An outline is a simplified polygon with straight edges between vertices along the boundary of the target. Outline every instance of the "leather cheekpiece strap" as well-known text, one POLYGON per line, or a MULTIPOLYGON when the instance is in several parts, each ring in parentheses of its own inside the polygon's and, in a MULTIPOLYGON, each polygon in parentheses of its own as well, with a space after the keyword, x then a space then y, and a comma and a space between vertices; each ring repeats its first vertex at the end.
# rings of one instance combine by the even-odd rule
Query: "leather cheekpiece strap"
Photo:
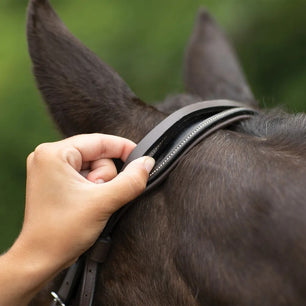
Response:
POLYGON ((74 293, 75 289, 75 287, 77 287, 79 279, 80 279, 82 266, 83 265, 82 260, 79 260, 69 268, 66 273, 65 277, 57 294, 53 292, 51 292, 51 294, 54 298, 53 303, 52 301, 51 306, 61 306, 66 304, 71 298, 74 293))
POLYGON ((85 306, 92 305, 92 303, 95 291, 95 284, 99 266, 101 264, 106 260, 111 245, 111 241, 110 237, 100 237, 96 242, 94 246, 87 252, 85 262, 84 273, 82 279, 82 284, 81 291, 80 302, 79 306, 85 306))

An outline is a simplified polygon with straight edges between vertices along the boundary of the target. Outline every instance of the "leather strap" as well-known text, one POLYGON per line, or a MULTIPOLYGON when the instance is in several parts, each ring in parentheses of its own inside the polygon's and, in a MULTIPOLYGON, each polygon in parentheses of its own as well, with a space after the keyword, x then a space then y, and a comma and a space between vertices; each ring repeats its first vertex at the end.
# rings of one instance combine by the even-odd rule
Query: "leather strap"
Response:
POLYGON ((107 238, 100 237, 95 244, 89 251, 86 257, 83 277, 82 280, 82 285, 81 289, 80 302, 79 306, 83 306, 92 305, 92 303, 95 291, 95 284, 99 266, 99 264, 103 264, 106 259, 111 245, 111 241, 110 237, 105 237, 107 238))
POLYGON ((77 262, 70 267, 66 273, 65 277, 58 292, 59 293, 51 292, 51 294, 54 298, 52 304, 51 302, 51 306, 60 306, 64 305, 65 301, 67 303, 71 298, 74 292, 75 287, 78 285, 78 282, 80 278, 82 266, 83 265, 82 260, 78 260, 77 262))
MULTIPOLYGON (((142 156, 148 155, 153 157, 157 161, 150 175, 145 193, 147 192, 162 182, 176 165, 182 156, 198 143, 216 131, 232 124, 251 117, 257 113, 254 109, 246 107, 244 104, 227 100, 212 100, 193 104, 180 109, 169 116, 159 124, 141 140, 124 165, 123 169, 132 161, 142 156)), ((110 246, 110 237, 115 227, 131 204, 130 202, 112 215, 95 245, 84 255, 85 264, 83 268, 82 259, 69 269, 58 293, 52 293, 55 299, 51 306, 67 305, 76 291, 76 285, 79 281, 81 270, 84 269, 82 279, 81 292, 77 299, 79 299, 80 303, 71 305, 86 306, 91 306, 93 301, 98 265, 105 262, 110 246)))
POLYGON ((84 275, 82 281, 81 293, 80 300, 80 306, 87 305, 92 305, 93 297, 94 297, 95 287, 96 278, 98 270, 98 264, 90 259, 89 257, 86 257, 85 265, 84 270, 84 275))

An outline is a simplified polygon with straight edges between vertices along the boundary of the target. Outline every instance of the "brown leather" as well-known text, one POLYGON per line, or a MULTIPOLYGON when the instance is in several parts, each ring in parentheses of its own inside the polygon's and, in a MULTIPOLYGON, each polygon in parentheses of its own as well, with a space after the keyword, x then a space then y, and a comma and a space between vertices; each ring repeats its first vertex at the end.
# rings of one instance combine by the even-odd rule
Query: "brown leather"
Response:
POLYGON ((107 238, 101 237, 96 241, 96 242, 92 248, 91 248, 87 254, 90 259, 98 263, 102 263, 105 261, 109 251, 111 245, 111 241, 110 237, 105 237, 107 238))
MULTIPOLYGON (((237 102, 226 100, 215 100, 196 103, 185 107, 173 113, 159 124, 148 134, 143 138, 129 157, 123 168, 133 160, 145 155, 149 155, 156 159, 157 163, 153 169, 145 192, 147 192, 162 182, 168 176, 170 172, 177 164, 182 156, 188 152, 194 146, 217 130, 224 128, 234 123, 251 117, 256 114, 255 110, 237 102), (157 169, 161 169, 163 165, 167 165, 156 175, 152 175, 157 169), (167 158, 167 146, 170 146, 171 154, 167 158), (178 137, 178 144, 176 147, 175 137, 178 137), (163 150, 162 155, 158 150, 163 150)), ((58 293, 59 299, 68 305, 79 306, 92 306, 95 289, 95 285, 99 264, 104 263, 107 257, 111 242, 110 237, 116 225, 131 203, 129 203, 112 215, 100 237, 95 244, 83 257, 85 260, 84 267, 81 260, 69 269, 58 293), (80 294, 75 293, 82 268, 83 270, 81 289, 80 294), (74 300, 72 304, 68 304, 73 295, 74 295, 74 300)), ((59 302, 53 302, 51 306, 58 306, 59 302)))
POLYGON ((227 109, 234 108, 243 108, 253 112, 254 114, 254 109, 247 107, 243 103, 227 100, 212 100, 208 101, 204 101, 188 105, 178 110, 170 115, 155 127, 142 139, 134 150, 128 158, 126 162, 124 167, 132 161, 136 155, 139 156, 144 156, 148 148, 152 147, 159 138, 166 133, 168 133, 173 127, 179 123, 192 117, 198 117, 200 116, 203 120, 212 115, 227 109))
MULTIPOLYGON (((57 294, 61 301, 69 301, 73 293, 73 291, 78 282, 80 276, 80 272, 82 264, 80 260, 70 267, 66 273, 65 277, 59 290, 57 294)), ((54 300, 51 305, 54 306, 58 306, 58 303, 54 300)))
POLYGON ((93 297, 94 297, 95 287, 96 278, 98 270, 98 262, 96 262, 90 259, 90 257, 86 257, 85 263, 84 272, 82 279, 82 285, 81 290, 80 301, 79 306, 83 306, 92 305, 93 297))
MULTIPOLYGON (((249 114, 242 114, 233 118, 230 118, 216 125, 203 134, 195 141, 188 148, 180 157, 184 156, 187 152, 188 152, 196 145, 204 139, 215 132, 238 121, 241 121, 247 119, 251 117, 249 114)), ((177 164, 180 160, 180 158, 175 161, 169 166, 165 172, 164 172, 157 178, 147 187, 146 192, 154 188, 165 180, 169 174, 177 164)))
POLYGON ((108 236, 107 238, 100 237, 96 242, 94 246, 87 252, 86 257, 83 277, 82 278, 82 284, 80 298, 80 302, 79 306, 85 306, 92 305, 92 303, 95 291, 95 284, 99 266, 101 264, 106 260, 111 244, 111 240, 108 236))

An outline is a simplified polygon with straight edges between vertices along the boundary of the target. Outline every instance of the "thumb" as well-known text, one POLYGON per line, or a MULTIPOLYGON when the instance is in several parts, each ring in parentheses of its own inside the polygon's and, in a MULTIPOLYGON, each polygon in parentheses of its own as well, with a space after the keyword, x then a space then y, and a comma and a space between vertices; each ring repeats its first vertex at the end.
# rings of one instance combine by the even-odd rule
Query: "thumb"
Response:
POLYGON ((153 158, 145 156, 137 159, 132 162, 121 172, 112 180, 102 185, 107 189, 107 193, 113 201, 112 202, 114 211, 118 209, 125 204, 131 201, 141 194, 145 190, 149 175, 154 166, 155 162, 153 158))

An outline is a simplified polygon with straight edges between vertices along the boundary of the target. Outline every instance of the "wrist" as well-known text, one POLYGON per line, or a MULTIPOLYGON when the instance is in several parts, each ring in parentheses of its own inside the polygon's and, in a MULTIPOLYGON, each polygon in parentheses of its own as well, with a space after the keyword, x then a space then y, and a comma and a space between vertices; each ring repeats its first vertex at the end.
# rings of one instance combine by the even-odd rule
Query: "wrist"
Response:
POLYGON ((0 287, 3 289, 0 298, 0 305, 3 306, 17 306, 27 305, 35 295, 47 281, 54 277, 60 270, 59 268, 54 266, 52 263, 42 256, 40 257, 37 251, 24 246, 17 240, 10 250, 6 253, 0 256, 0 268, 1 272, 0 281, 0 287))

